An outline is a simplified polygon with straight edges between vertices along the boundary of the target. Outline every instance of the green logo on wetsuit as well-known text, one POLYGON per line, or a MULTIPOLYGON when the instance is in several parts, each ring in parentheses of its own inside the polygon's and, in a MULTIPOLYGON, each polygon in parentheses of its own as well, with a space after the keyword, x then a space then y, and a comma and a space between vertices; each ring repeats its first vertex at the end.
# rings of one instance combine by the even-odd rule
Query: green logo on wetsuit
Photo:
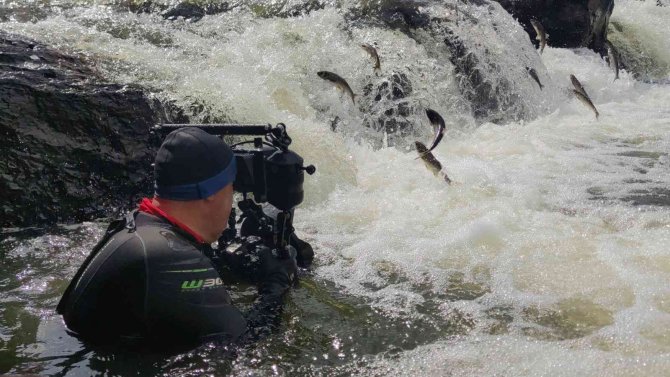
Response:
POLYGON ((188 289, 197 289, 201 287, 202 287, 204 280, 200 279, 202 280, 198 280, 184 281, 181 286, 181 287, 183 290, 188 289))
POLYGON ((209 278, 211 279, 189 280, 183 281, 181 287, 182 290, 191 290, 203 288, 208 288, 223 285, 222 279, 218 278, 209 278))

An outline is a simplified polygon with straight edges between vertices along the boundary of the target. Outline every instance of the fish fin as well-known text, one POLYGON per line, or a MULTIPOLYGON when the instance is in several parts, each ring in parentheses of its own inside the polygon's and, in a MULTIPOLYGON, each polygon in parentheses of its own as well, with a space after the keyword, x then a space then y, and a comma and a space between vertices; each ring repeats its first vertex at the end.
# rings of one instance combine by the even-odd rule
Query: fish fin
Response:
POLYGON ((419 153, 418 154, 420 155, 413 160, 417 160, 424 157, 426 155, 430 153, 430 151, 425 151, 427 152, 419 153))

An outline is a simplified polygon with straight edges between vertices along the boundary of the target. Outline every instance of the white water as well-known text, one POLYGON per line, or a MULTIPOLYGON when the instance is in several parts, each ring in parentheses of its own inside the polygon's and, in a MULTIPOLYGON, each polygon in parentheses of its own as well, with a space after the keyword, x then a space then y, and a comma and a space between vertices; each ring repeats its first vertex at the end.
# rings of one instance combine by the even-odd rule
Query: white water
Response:
MULTIPOLYGON (((337 283, 344 292, 364 298, 387 315, 421 319, 415 308, 427 300, 415 287, 421 283, 437 294, 459 289, 476 293, 477 298, 439 302, 440 315, 446 322, 456 314, 472 319, 472 329, 465 335, 428 344, 393 358, 377 357, 369 368, 382 374, 527 375, 668 375, 670 368, 670 211, 667 206, 634 206, 620 199, 631 196, 631 191, 670 187, 670 85, 639 83, 624 71, 617 82, 604 62, 591 51, 547 48, 541 58, 528 55, 531 45, 506 18, 495 18, 466 31, 488 37, 481 42, 501 56, 503 74, 514 82, 535 119, 506 125, 483 124, 477 127, 452 80, 451 65, 432 53, 437 46, 419 44, 396 31, 374 28, 342 30, 343 15, 331 8, 293 19, 257 19, 243 12, 209 16, 195 24, 165 21, 155 15, 120 14, 106 7, 86 7, 34 23, 2 23, 0 27, 88 55, 111 80, 159 88, 182 105, 197 100, 207 105, 212 113, 239 122, 285 122, 298 150, 319 172, 306 180, 307 200, 297 212, 299 232, 317 248, 316 276, 337 283), (358 131, 366 116, 314 73, 319 70, 332 70, 347 78, 356 93, 372 75, 371 63, 358 44, 377 41, 385 73, 410 66, 415 105, 436 108, 447 120, 450 131, 434 153, 456 184, 449 186, 431 174, 413 154, 400 148, 372 149, 358 131), (596 121, 591 111, 566 93, 571 72, 581 80, 602 116, 596 121), (508 69, 515 65, 544 64, 536 68, 547 90, 540 92, 534 82, 508 69), (332 133, 328 122, 336 115, 343 119, 346 132, 332 133), (492 22, 505 25, 498 41, 488 25, 492 22), (130 39, 114 38, 117 29, 130 30, 130 39), (150 43, 157 38, 172 41, 165 48, 150 43), (491 312, 502 312, 511 319, 502 321, 491 312), (656 152, 637 158, 629 152, 656 152)), ((663 62, 670 61, 668 31, 657 33, 670 19, 667 8, 654 8, 652 2, 617 1, 612 19, 634 24, 663 62)), ((416 117, 423 124, 417 135, 429 138, 427 120, 416 117)))

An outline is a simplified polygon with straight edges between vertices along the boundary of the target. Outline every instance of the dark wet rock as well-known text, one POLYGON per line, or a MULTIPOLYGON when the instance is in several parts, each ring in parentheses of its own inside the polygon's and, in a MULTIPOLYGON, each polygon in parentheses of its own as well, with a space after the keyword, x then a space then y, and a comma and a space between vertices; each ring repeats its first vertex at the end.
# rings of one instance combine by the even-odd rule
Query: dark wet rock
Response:
POLYGON ((289 7, 285 7, 280 11, 274 16, 284 18, 296 17, 308 14, 314 11, 323 9, 327 6, 328 2, 320 0, 309 0, 296 4, 287 6, 289 7))
POLYGON ((452 52, 449 59, 455 68, 455 73, 461 78, 458 82, 461 93, 471 103, 473 115, 476 119, 496 123, 508 120, 506 110, 511 108, 518 97, 511 89, 512 84, 505 80, 501 80, 495 88, 492 82, 486 79, 486 73, 481 70, 487 66, 482 64, 476 55, 472 53, 456 34, 446 29, 445 43, 452 52))
MULTIPOLYGON (((472 114, 479 123, 489 122, 502 123, 526 118, 529 112, 517 91, 516 86, 504 76, 491 74, 511 68, 499 65, 495 59, 482 60, 474 51, 475 46, 470 45, 454 32, 455 19, 433 17, 420 1, 390 1, 374 2, 368 7, 362 6, 351 11, 347 17, 350 23, 387 27, 400 31, 417 42, 431 47, 427 49, 428 54, 442 60, 448 59, 454 65, 455 80, 463 97, 469 102, 472 114), (443 40, 443 46, 435 46, 435 40, 443 40)), ((487 0, 468 1, 469 6, 478 6, 490 13, 503 13, 504 11, 487 0)), ((479 21, 461 8, 459 18, 471 25, 476 25, 479 21)), ((445 4, 447 8, 452 8, 452 4, 445 4)))
POLYGON ((670 189, 663 187, 654 187, 646 189, 632 190, 629 194, 621 199, 623 201, 635 206, 653 206, 670 207, 670 189))
POLYGON ((193 22, 197 22, 207 15, 213 15, 226 12, 234 8, 228 1, 189 0, 168 4, 160 2, 155 2, 150 0, 144 1, 135 1, 129 0, 119 4, 130 11, 136 13, 157 13, 161 14, 163 18, 170 20, 183 19, 193 22))
POLYGON ((289 1, 268 2, 253 2, 247 5, 248 9, 255 15, 262 18, 288 18, 306 15, 314 11, 323 9, 332 4, 333 2, 329 0, 287 0, 289 1))
POLYGON ((490 292, 490 288, 486 285, 471 281, 468 281, 461 273, 457 273, 449 277, 449 281, 443 297, 449 301, 474 300, 490 292))
POLYGON ((150 27, 142 22, 135 20, 127 22, 118 22, 112 18, 103 18, 93 17, 80 20, 81 25, 101 32, 106 33, 115 38, 122 39, 135 39, 140 41, 144 41, 158 47, 168 47, 173 46, 174 42, 170 34, 158 28, 150 27))
POLYGON ((635 30, 635 26, 619 21, 613 21, 609 23, 608 38, 618 51, 620 63, 621 67, 631 74, 637 79, 643 81, 662 84, 670 82, 667 78, 670 73, 670 64, 659 52, 652 43, 635 30))
MULTIPOLYGON (((237 1, 205 0, 189 0, 176 3, 173 5, 150 1, 136 2, 131 1, 126 5, 130 11, 137 13, 157 13, 161 14, 163 18, 170 20, 183 19, 193 22, 197 22, 207 15, 213 15, 227 12, 246 3, 237 1)), ((307 0, 303 1, 265 2, 257 2, 245 5, 255 15, 262 18, 270 18, 274 17, 285 18, 296 17, 307 14, 316 10, 324 9, 330 2, 325 0, 307 0)))
POLYGON ((531 37, 536 46, 539 42, 535 40, 536 34, 530 22, 531 19, 537 19, 542 23, 548 35, 548 45, 558 47, 588 47, 602 54, 606 54, 604 43, 607 39, 608 24, 614 5, 614 0, 564 0, 560 1, 550 0, 495 0, 518 20, 531 37))
POLYGON ((538 325, 538 327, 527 327, 521 328, 525 335, 542 340, 560 340, 581 338, 612 324, 614 320, 612 312, 600 305, 585 299, 577 298, 567 298, 549 307, 530 306, 522 310, 522 316, 527 321, 538 325))
POLYGON ((214 3, 202 3, 182 2, 162 13, 163 18, 170 20, 180 18, 180 17, 194 22, 198 21, 207 15, 212 15, 226 12, 231 9, 228 2, 214 3))
POLYGON ((388 146, 394 146, 407 144, 407 136, 417 133, 413 126, 414 122, 411 118, 417 112, 414 104, 407 99, 413 92, 412 84, 407 75, 401 72, 392 72, 389 76, 374 77, 371 82, 364 86, 359 104, 362 113, 372 115, 367 117, 364 123, 366 127, 388 134, 388 146))
POLYGON ((378 14, 381 19, 390 27, 394 29, 400 29, 407 33, 411 29, 424 28, 430 25, 431 17, 427 14, 420 11, 419 7, 411 2, 404 3, 400 2, 391 6, 381 8, 378 14))
POLYGON ((620 156, 627 157, 642 158, 647 159, 658 160, 659 158, 667 156, 669 154, 662 152, 646 151, 634 150, 629 151, 620 152, 615 155, 620 156))
POLYGON ((126 208, 133 205, 141 195, 151 195, 152 168, 151 163, 156 149, 148 130, 153 124, 163 121, 186 121, 185 117, 168 104, 164 104, 148 95, 142 88, 107 83, 80 57, 66 55, 36 42, 17 36, 0 33, 0 144, 0 195, 3 199, 0 227, 24 226, 58 222, 78 222, 109 214, 116 208, 126 208))
POLYGON ((22 4, 14 4, 14 6, 4 6, 0 7, 0 22, 7 22, 14 21, 23 23, 28 22, 37 22, 41 20, 46 19, 51 11, 51 6, 46 5, 43 3, 31 2, 27 2, 22 4))
POLYGON ((389 1, 363 2, 359 6, 348 9, 347 15, 345 16, 349 23, 355 25, 360 24, 393 28, 411 36, 412 29, 424 28, 429 26, 431 22, 431 16, 421 10, 421 2, 410 0, 405 1, 399 0, 391 0, 389 1))
POLYGON ((484 311, 488 319, 492 322, 489 326, 487 332, 491 335, 501 335, 509 333, 512 324, 514 320, 514 309, 510 306, 495 306, 484 311))

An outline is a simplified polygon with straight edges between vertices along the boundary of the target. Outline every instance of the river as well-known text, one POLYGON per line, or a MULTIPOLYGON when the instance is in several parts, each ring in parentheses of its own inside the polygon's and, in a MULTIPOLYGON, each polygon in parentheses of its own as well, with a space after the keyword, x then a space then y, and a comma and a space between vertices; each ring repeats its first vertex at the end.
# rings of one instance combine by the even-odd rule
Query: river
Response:
MULTIPOLYGON (((289 298, 281 330, 233 358, 210 344, 179 355, 121 353, 89 348, 67 334, 54 309, 67 283, 104 229, 104 220, 36 229, 3 229, 0 240, 0 372, 64 376, 115 375, 324 375, 669 376, 670 364, 670 70, 669 7, 656 6, 654 1, 617 0, 611 20, 618 30, 611 38, 621 48, 638 51, 654 75, 636 78, 625 70, 618 81, 601 56, 587 49, 546 48, 540 56, 523 30, 500 6, 463 5, 457 15, 448 2, 425 1, 426 13, 460 19, 453 29, 486 68, 486 79, 501 88, 497 99, 502 105, 488 117, 474 118, 470 102, 460 92, 440 36, 418 33, 413 37, 377 24, 352 21, 346 0, 298 17, 269 17, 287 2, 247 1, 225 13, 205 16, 197 22, 181 19, 167 20, 156 13, 129 13, 122 4, 98 1, 2 0, 7 20, 0 24, 2 30, 24 35, 71 53, 83 54, 109 80, 124 84, 140 84, 192 111, 196 120, 214 117, 228 121, 286 123, 296 149, 318 172, 305 178, 306 201, 296 210, 296 229, 316 250, 315 266, 289 298), (324 69, 345 76, 356 93, 364 93, 366 85, 378 86, 395 73, 412 84, 404 98, 375 101, 362 95, 356 105, 315 74, 324 69), (448 132, 434 153, 454 182, 450 187, 429 172, 409 147, 415 140, 430 141, 431 128, 422 111, 429 106, 445 117, 448 132), (411 108, 412 130, 403 136, 365 126, 396 117, 385 111, 403 102, 411 108), (600 113, 599 119, 570 93, 570 73, 580 78, 600 113), (383 72, 377 77, 360 43, 377 43, 383 72), (536 68, 543 90, 525 73, 524 66, 536 68)), ((232 285, 233 298, 247 306, 254 297, 251 286, 232 285)))

